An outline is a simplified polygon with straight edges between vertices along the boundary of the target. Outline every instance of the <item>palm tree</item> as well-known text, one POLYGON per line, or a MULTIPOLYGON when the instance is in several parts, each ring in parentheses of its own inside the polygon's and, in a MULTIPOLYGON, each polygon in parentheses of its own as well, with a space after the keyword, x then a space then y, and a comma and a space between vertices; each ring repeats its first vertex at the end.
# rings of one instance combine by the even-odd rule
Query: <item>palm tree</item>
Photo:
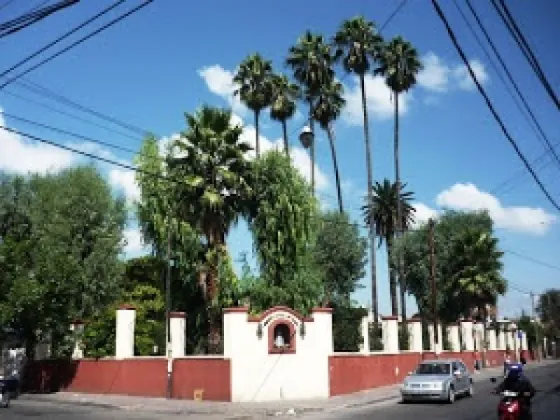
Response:
MULTIPOLYGON (((365 87, 365 75, 370 69, 373 61, 378 56, 382 43, 382 37, 378 34, 373 22, 366 21, 363 17, 357 17, 344 21, 332 41, 337 47, 335 55, 335 59, 342 59, 342 64, 347 72, 352 72, 358 75, 360 82, 362 101, 364 136, 368 190, 368 201, 372 203, 373 169, 369 131, 367 101, 365 87)), ((378 303, 377 294, 375 242, 375 229, 373 221, 370 221, 370 255, 372 291, 372 303, 375 322, 378 320, 378 303)))
POLYGON ((264 59, 260 54, 256 53, 248 56, 245 60, 242 61, 233 80, 239 87, 235 92, 246 106, 254 112, 256 135, 256 156, 260 157, 259 120, 260 112, 271 104, 272 100, 272 77, 273 73, 271 61, 264 59))
POLYGON ((244 156, 251 148, 249 144, 240 141, 242 130, 241 126, 230 127, 231 110, 203 106, 193 114, 185 114, 188 127, 172 145, 178 153, 168 157, 169 177, 173 179, 179 179, 183 182, 171 184, 176 188, 175 195, 181 198, 181 206, 179 213, 183 219, 202 234, 206 248, 203 265, 200 275, 201 288, 209 310, 209 349, 215 349, 220 340, 216 322, 212 315, 218 304, 217 300, 219 288, 218 270, 220 263, 227 255, 225 240, 230 229, 247 210, 247 205, 252 195, 252 165, 244 156))
MULTIPOLYGON (((407 91, 416 84, 416 77, 422 66, 416 50, 409 42, 405 41, 402 37, 398 36, 383 47, 379 57, 380 66, 375 70, 375 74, 381 75, 385 77, 386 83, 392 91, 394 96, 395 110, 394 147, 395 175, 395 183, 400 186, 399 141, 399 95, 407 91)), ((406 301, 405 297, 406 287, 402 274, 402 261, 399 261, 398 266, 399 277, 401 280, 400 288, 401 300, 401 311, 403 322, 406 318, 406 301)), ((396 233, 401 234, 404 228, 399 224, 396 228, 396 233)), ((400 202, 397 202, 397 214, 401 214, 400 202)), ((399 215, 397 221, 403 220, 399 215)))
POLYGON ((335 175, 336 184, 339 208, 340 213, 344 213, 339 172, 335 147, 335 143, 333 124, 335 120, 339 117, 345 102, 343 96, 343 86, 340 82, 332 81, 331 83, 322 86, 319 92, 313 114, 313 118, 317 121, 322 129, 325 130, 328 136, 335 175))
POLYGON ((296 109, 296 102, 300 95, 300 91, 299 86, 291 82, 290 81, 287 76, 282 74, 283 75, 274 75, 272 79, 272 101, 270 115, 272 119, 280 122, 282 126, 285 152, 289 157, 289 144, 287 130, 287 120, 294 116, 296 109))
POLYGON ((391 263, 393 250, 393 242, 397 225, 397 201, 399 201, 402 208, 402 225, 407 227, 411 226, 414 220, 415 209, 410 203, 413 199, 413 193, 404 191, 405 185, 398 187, 396 183, 391 183, 388 179, 384 179, 383 183, 376 182, 372 188, 373 196, 371 201, 368 200, 362 208, 363 213, 366 224, 371 228, 370 224, 373 220, 376 234, 379 238, 379 247, 385 240, 387 249, 389 265, 390 289, 392 313, 395 317, 398 313, 398 308, 395 271, 391 263))
MULTIPOLYGON (((294 73, 294 77, 304 88, 304 96, 309 105, 309 118, 311 129, 314 132, 313 123, 313 112, 314 106, 322 86, 330 83, 334 78, 334 71, 332 68, 333 58, 331 52, 331 47, 324 40, 323 36, 306 31, 304 35, 299 38, 296 44, 290 48, 286 64, 291 67, 294 73)), ((311 145, 311 163, 312 167, 311 176, 312 191, 314 192, 315 183, 314 174, 315 152, 315 141, 311 145)))

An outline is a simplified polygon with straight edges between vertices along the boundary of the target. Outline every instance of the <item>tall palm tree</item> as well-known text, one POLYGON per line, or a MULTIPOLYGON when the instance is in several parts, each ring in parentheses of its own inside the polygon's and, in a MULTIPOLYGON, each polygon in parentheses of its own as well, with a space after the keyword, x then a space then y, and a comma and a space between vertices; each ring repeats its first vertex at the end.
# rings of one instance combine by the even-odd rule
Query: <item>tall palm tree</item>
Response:
MULTIPOLYGON (((326 43, 322 35, 314 34, 307 30, 306 33, 298 39, 296 44, 290 48, 286 64, 291 67, 294 73, 294 77, 304 88, 304 96, 309 106, 309 120, 312 132, 314 130, 313 123, 313 112, 314 106, 322 86, 328 84, 334 79, 333 58, 330 45, 326 43)), ((312 166, 311 177, 311 182, 313 193, 315 186, 315 176, 314 172, 315 154, 315 141, 310 145, 311 151, 311 162, 312 166)))
MULTIPOLYGON (((335 58, 342 61, 343 66, 347 72, 351 72, 358 75, 360 82, 362 102, 364 137, 368 188, 368 201, 372 203, 373 167, 371 152, 365 82, 365 75, 370 70, 372 63, 378 55, 382 44, 382 38, 378 33, 373 22, 368 21, 363 17, 357 17, 344 21, 333 39, 336 49, 335 58)), ((378 320, 378 306, 376 272, 375 228, 372 220, 369 222, 371 278, 372 288, 372 303, 375 322, 378 320)))
POLYGON ((253 111, 255 120, 256 138, 255 148, 257 157, 261 156, 260 155, 259 122, 260 112, 271 104, 272 100, 272 79, 273 73, 271 61, 264 59, 260 54, 256 53, 249 56, 242 61, 233 80, 240 88, 234 92, 240 96, 241 101, 250 109, 253 111))
POLYGON ((339 172, 335 147, 335 142, 333 124, 336 119, 340 116, 343 107, 345 103, 343 96, 343 85, 337 81, 333 81, 330 83, 322 86, 317 97, 317 101, 313 111, 313 117, 319 124, 322 129, 325 130, 328 136, 335 175, 339 209, 340 213, 344 213, 339 172))
POLYGON ((286 75, 274 75, 272 79, 272 102, 270 111, 270 115, 272 119, 280 122, 282 126, 285 153, 289 156, 289 144, 287 130, 287 120, 294 116, 296 109, 296 102, 300 95, 300 91, 299 86, 291 82, 286 75))
MULTIPOLYGON (((394 149, 395 173, 395 182, 400 185, 399 140, 399 95, 413 87, 416 83, 416 77, 422 66, 416 50, 409 42, 405 41, 402 37, 399 36, 394 38, 387 44, 383 47, 379 57, 379 62, 380 66, 375 70, 375 74, 384 76, 386 83, 393 93, 395 108, 394 149)), ((406 300, 405 295, 406 289, 406 285, 401 274, 403 269, 401 260, 398 264, 399 277, 401 280, 400 288, 401 300, 401 311, 403 322, 406 320, 406 300)), ((397 234, 401 234, 404 228, 399 224, 396 231, 397 234)), ((397 209, 398 215, 401 214, 400 202, 397 202, 397 209)), ((397 222, 404 220, 397 215, 397 222)))
POLYGON ((175 195, 181 198, 180 216, 202 234, 206 248, 203 267, 201 268, 200 285, 208 306, 210 327, 209 338, 209 348, 211 352, 219 344, 220 336, 213 313, 218 307, 219 282, 218 271, 220 263, 227 254, 225 239, 230 229, 247 209, 247 204, 252 194, 252 166, 244 154, 251 149, 250 145, 239 140, 243 129, 239 126, 230 127, 231 111, 207 106, 203 106, 193 114, 185 114, 188 127, 172 145, 178 153, 168 158, 169 176, 174 179, 182 179, 181 183, 173 184, 176 189, 175 195))
POLYGON ((385 241, 387 250, 389 265, 390 291, 392 312, 395 317, 398 313, 397 290, 395 271, 391 263, 393 250, 393 242, 397 225, 397 201, 400 202, 402 210, 402 219, 401 224, 407 228, 411 226, 414 220, 415 209, 410 203, 413 199, 413 193, 404 191, 405 185, 398 186, 396 183, 391 183, 388 179, 384 179, 383 183, 376 182, 372 188, 373 192, 373 196, 370 202, 368 197, 366 203, 362 208, 365 221, 369 227, 372 220, 378 237, 379 237, 379 247, 385 241))

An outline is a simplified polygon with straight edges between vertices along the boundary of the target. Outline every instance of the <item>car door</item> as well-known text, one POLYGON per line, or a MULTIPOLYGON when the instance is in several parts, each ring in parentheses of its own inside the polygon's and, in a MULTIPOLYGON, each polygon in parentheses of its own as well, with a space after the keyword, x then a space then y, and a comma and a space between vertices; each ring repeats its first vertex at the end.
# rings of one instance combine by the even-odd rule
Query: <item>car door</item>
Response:
POLYGON ((470 375, 467 368, 465 364, 461 362, 458 362, 459 366, 459 369, 461 373, 462 385, 462 389, 466 391, 469 388, 470 384, 470 375))

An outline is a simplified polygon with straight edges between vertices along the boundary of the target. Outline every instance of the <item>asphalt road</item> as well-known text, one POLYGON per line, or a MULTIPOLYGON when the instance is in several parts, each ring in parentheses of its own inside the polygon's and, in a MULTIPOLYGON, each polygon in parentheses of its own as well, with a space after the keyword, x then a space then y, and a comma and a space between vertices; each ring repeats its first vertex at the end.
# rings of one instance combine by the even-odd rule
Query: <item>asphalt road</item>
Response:
MULTIPOLYGON (((496 410, 499 401, 499 397, 490 393, 494 385, 488 380, 475 383, 475 395, 471 398, 458 398, 454 404, 426 403, 403 404, 393 402, 356 409, 320 414, 308 418, 330 420, 373 420, 378 419, 403 420, 407 419, 422 420, 450 419, 457 420, 476 420, 497 419, 496 410)), ((538 392, 533 401, 533 419, 538 420, 558 420, 560 416, 560 363, 533 370, 526 372, 538 392)))

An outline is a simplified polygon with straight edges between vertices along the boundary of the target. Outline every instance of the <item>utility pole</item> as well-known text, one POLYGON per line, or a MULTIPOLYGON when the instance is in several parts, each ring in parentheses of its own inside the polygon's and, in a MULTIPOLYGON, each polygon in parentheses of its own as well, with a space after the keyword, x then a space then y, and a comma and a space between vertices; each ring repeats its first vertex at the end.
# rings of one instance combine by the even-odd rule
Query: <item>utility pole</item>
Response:
POLYGON ((432 295, 432 313, 433 319, 434 341, 436 354, 437 354, 439 345, 439 339, 437 317, 437 311, 436 288, 436 262, 434 240, 434 223, 433 219, 429 219, 428 224, 429 241, 430 255, 430 264, 431 268, 430 271, 432 295))
POLYGON ((541 360, 540 344, 539 333, 539 326, 537 322, 536 314, 535 301, 535 295, 532 291, 530 294, 531 301, 532 317, 534 325, 535 331, 536 350, 537 354, 537 361, 540 362, 541 360))
POLYGON ((169 229, 167 241, 167 272, 165 281, 166 297, 166 308, 165 312, 166 318, 166 345, 167 367, 167 386, 166 395, 169 400, 171 398, 172 384, 172 351, 171 344, 170 323, 171 301, 171 271, 172 267, 171 252, 171 229, 168 223, 168 229, 169 229))

